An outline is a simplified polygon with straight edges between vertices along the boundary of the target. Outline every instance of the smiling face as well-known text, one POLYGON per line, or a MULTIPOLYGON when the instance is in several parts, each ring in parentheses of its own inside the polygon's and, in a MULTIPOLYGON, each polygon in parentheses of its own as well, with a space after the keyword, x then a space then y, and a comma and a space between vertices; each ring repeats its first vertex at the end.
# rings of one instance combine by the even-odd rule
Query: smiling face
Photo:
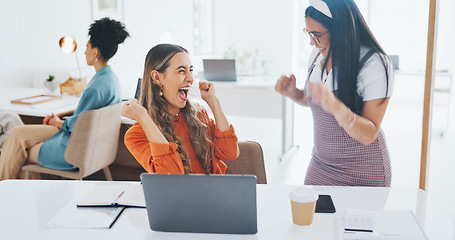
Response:
POLYGON ((324 27, 321 23, 309 17, 306 17, 305 20, 307 32, 312 34, 319 42, 315 41, 315 39, 311 38, 310 45, 315 47, 319 49, 319 51, 323 56, 326 59, 330 48, 330 32, 328 32, 328 29, 324 27))
POLYGON ((151 76, 154 81, 162 87, 163 96, 168 103, 168 110, 170 114, 175 115, 179 113, 181 108, 184 108, 188 99, 188 92, 190 88, 194 81, 193 76, 193 67, 191 64, 190 58, 186 52, 178 52, 169 60, 169 64, 164 73, 160 73, 154 69, 151 73, 151 76))

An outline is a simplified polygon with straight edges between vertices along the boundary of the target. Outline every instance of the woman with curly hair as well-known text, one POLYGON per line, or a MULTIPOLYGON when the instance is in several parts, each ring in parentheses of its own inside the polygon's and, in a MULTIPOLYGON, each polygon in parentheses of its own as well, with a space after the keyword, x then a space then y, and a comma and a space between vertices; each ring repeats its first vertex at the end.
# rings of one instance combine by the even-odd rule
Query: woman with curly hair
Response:
POLYGON ((146 56, 143 78, 142 77, 140 100, 133 99, 124 104, 121 114, 137 122, 126 132, 124 140, 126 146, 139 163, 150 173, 168 173, 181 174, 196 173, 207 174, 211 173, 218 174, 224 174, 227 168, 222 160, 233 160, 239 156, 238 141, 233 128, 228 122, 217 97, 213 83, 199 82, 199 88, 202 99, 208 104, 216 120, 211 119, 202 107, 189 101, 188 92, 194 81, 192 73, 193 69, 187 50, 177 45, 169 44, 159 44, 151 49, 146 56))
POLYGON ((65 120, 61 120, 60 117, 69 113, 52 114, 45 117, 43 121, 43 125, 25 125, 14 128, 8 136, 4 143, 0 157, 0 180, 22 177, 21 167, 28 162, 33 163, 38 163, 43 166, 49 168, 63 170, 72 170, 77 168, 65 161, 64 155, 65 149, 78 116, 83 112, 100 108, 120 102, 120 87, 119 80, 108 64, 108 60, 116 54, 119 44, 124 42, 129 35, 122 23, 108 18, 104 18, 94 22, 90 27, 89 32, 90 38, 87 43, 85 52, 87 64, 95 68, 96 73, 89 83, 80 100, 76 109, 71 112, 72 116, 65 120))

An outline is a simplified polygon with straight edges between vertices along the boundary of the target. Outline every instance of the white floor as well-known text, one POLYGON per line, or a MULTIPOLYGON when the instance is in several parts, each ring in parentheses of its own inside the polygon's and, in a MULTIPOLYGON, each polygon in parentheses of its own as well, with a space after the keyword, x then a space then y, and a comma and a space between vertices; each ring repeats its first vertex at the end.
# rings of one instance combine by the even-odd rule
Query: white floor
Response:
MULTIPOLYGON (((394 97, 390 101, 388 109, 382 125, 386 136, 392 160, 392 187, 419 187, 419 177, 421 153, 423 80, 419 79, 402 77, 395 85, 394 97), (414 89, 409 88, 410 84, 416 84, 414 89)), ((310 110, 299 106, 295 106, 295 144, 299 146, 298 151, 284 161, 279 160, 281 153, 281 120, 277 119, 249 118, 245 117, 229 116, 229 121, 233 123, 240 140, 253 140, 258 142, 262 145, 264 152, 268 184, 303 184, 308 163, 311 157, 311 151, 313 143, 312 122, 312 116, 310 110)), ((434 108, 433 127, 430 150, 430 161, 427 193, 433 199, 441 202, 451 219, 455 220, 455 161, 455 119, 453 112, 448 120, 449 106, 455 106, 454 99, 450 99, 452 105, 448 105, 448 97, 441 95, 434 95, 434 108)))

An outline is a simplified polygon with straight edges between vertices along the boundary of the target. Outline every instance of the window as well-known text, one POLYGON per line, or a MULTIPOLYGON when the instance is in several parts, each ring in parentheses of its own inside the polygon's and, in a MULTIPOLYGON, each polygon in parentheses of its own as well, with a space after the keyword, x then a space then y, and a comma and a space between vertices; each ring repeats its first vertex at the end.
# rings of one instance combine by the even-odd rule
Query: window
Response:
POLYGON ((194 51, 196 55, 201 55, 213 53, 213 0, 194 0, 194 33, 194 51))

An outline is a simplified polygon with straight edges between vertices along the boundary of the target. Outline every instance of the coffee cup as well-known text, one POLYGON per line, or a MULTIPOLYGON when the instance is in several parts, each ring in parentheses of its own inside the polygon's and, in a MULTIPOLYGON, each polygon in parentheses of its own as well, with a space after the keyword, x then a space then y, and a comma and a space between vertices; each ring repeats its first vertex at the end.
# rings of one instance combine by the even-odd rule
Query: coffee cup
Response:
POLYGON ((317 200, 319 195, 314 191, 312 187, 308 186, 304 186, 293 189, 290 193, 289 196, 291 202, 291 206, 293 222, 297 225, 306 226, 312 224, 317 200))

